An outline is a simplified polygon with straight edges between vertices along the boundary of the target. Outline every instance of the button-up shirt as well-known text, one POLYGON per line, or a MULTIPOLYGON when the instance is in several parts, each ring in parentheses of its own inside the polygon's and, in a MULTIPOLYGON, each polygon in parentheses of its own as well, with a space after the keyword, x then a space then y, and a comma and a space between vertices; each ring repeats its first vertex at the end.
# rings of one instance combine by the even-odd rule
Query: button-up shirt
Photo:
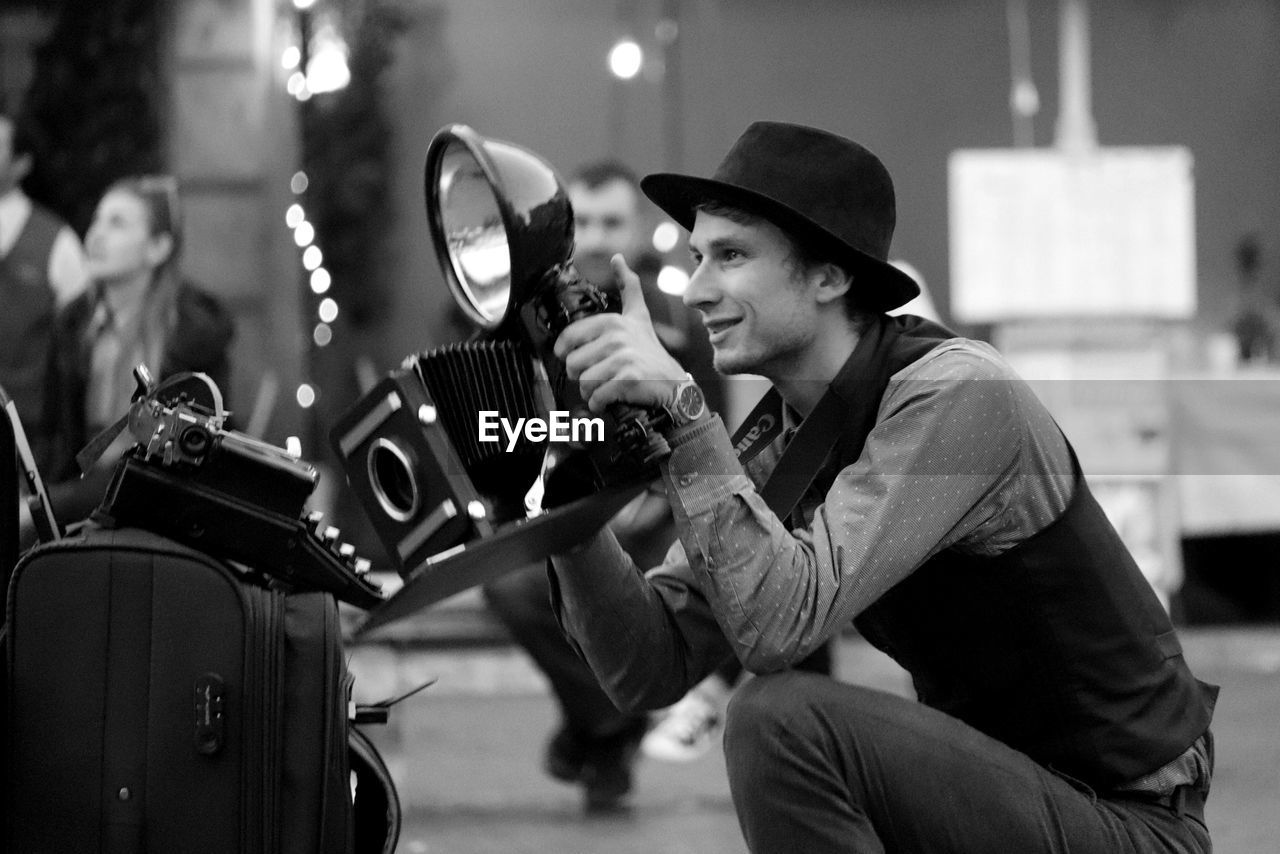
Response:
POLYGON ((777 671, 800 661, 841 630, 864 609, 936 553, 949 548, 990 557, 1013 548, 1058 518, 1070 503, 1074 478, 1071 451, 1053 419, 1030 388, 989 345, 952 338, 894 375, 883 393, 875 424, 857 461, 840 471, 825 494, 806 494, 799 507, 803 526, 791 528, 765 505, 757 490, 777 463, 790 430, 743 467, 718 417, 686 427, 671 436, 672 453, 661 469, 680 535, 662 565, 642 575, 606 532, 555 562, 561 620, 616 701, 626 705, 657 707, 672 702, 731 651, 753 672, 777 671))

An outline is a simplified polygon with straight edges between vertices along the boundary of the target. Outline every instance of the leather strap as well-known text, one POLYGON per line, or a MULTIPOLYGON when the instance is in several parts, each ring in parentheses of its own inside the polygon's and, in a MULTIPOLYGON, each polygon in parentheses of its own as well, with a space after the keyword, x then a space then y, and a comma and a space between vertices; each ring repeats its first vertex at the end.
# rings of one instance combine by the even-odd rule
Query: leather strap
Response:
MULTIPOLYGON (((826 471, 834 479, 835 472, 857 459, 875 422, 881 398, 891 376, 955 334, 941 326, 914 316, 889 317, 881 315, 860 337, 856 347, 787 446, 765 485, 759 490, 766 503, 781 520, 788 517, 831 459, 826 471)), ((741 464, 747 462, 775 441, 782 429, 782 397, 771 387, 731 438, 741 464)))

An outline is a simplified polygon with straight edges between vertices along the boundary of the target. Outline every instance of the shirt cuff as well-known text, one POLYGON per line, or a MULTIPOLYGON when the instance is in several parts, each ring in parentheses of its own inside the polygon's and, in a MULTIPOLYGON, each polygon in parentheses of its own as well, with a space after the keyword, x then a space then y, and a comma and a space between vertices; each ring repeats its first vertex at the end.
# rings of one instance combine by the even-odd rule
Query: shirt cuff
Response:
POLYGON ((675 509, 689 519, 710 511, 722 501, 753 486, 744 473, 720 417, 713 413, 709 418, 674 430, 667 438, 673 452, 661 468, 668 495, 675 509))

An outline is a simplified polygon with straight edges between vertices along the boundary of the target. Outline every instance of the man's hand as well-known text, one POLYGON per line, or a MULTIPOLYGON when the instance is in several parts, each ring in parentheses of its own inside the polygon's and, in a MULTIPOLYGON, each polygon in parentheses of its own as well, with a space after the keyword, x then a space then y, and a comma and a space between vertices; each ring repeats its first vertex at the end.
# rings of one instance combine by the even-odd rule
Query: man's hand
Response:
POLYGON ((618 253, 611 261, 616 277, 623 285, 623 309, 621 313, 602 313, 575 321, 560 334, 554 345, 555 355, 565 362, 569 378, 580 383, 581 395, 593 412, 600 413, 611 403, 621 402, 643 407, 659 407, 671 404, 676 385, 685 377, 686 372, 667 352, 659 340, 646 307, 638 276, 628 268, 622 256, 618 253))

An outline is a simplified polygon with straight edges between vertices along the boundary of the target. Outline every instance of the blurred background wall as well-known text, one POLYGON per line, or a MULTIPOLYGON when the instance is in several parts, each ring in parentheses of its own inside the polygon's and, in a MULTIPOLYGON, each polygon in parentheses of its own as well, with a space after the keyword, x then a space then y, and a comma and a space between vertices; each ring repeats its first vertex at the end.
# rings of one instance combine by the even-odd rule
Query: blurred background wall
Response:
MULTIPOLYGON (((1053 146, 1059 111, 1059 0, 305 0, 4 0, 0 5, 0 93, 13 105, 41 94, 46 112, 57 116, 51 144, 94 147, 75 135, 112 106, 112 56, 156 53, 135 86, 161 117, 160 163, 183 179, 188 215, 187 270, 230 303, 239 321, 232 406, 273 444, 301 435, 306 457, 326 461, 328 428, 367 383, 411 353, 465 336, 439 272, 426 231, 422 173, 428 141, 445 124, 460 123, 536 150, 565 173, 584 160, 611 153, 643 172, 669 170, 708 174, 750 121, 772 119, 814 124, 850 136, 879 154, 895 178, 899 202, 894 254, 919 269, 945 319, 950 319, 948 156, 957 149, 1053 146), (340 91, 297 97, 298 46, 326 24, 345 40, 351 82, 340 91), (645 60, 630 80, 611 74, 608 53, 622 38, 635 40, 645 60), (324 288, 303 253, 311 244, 324 251, 324 288), (1023 81, 1021 119, 1010 108, 1014 75, 1023 81), (316 235, 302 239, 296 214, 316 224, 316 235), (94 99, 58 99, 92 86, 94 99), (298 174, 309 175, 310 188, 299 194, 298 174)), ((1257 236, 1261 283, 1272 302, 1280 288, 1280 5, 1273 0, 1097 0, 1089 5, 1092 114, 1102 146, 1186 146, 1194 160, 1197 316, 1184 325, 1200 336, 1226 328, 1242 284, 1235 250, 1245 235, 1257 236)), ((115 175, 103 174, 74 201, 82 208, 115 175)), ((331 502, 343 505, 341 476, 330 476, 331 502)), ((992 330, 958 324, 963 332, 985 337, 992 330)), ((348 498, 349 525, 363 524, 348 498)))
MULTIPOLYGON (((421 172, 427 143, 437 128, 455 121, 535 149, 565 172, 586 158, 616 154, 643 172, 669 169, 708 173, 747 124, 760 117, 814 124, 851 136, 878 152, 896 179, 900 210, 894 251, 920 271, 948 316, 947 157, 955 148, 1012 147, 1011 49, 1026 57, 1040 107, 1028 124, 1035 145, 1052 145, 1058 110, 1058 3, 1050 0, 609 0, 297 0, 313 14, 330 13, 350 42, 371 9, 392 10, 398 23, 380 34, 388 54, 360 95, 378 99, 389 127, 386 204, 368 214, 384 235, 357 282, 342 282, 348 293, 372 292, 376 309, 339 317, 319 368, 320 420, 357 391, 354 366, 385 370, 407 353, 461 336, 426 236, 421 172), (633 80, 610 74, 607 53, 624 36, 643 47, 646 62, 633 80), (1009 25, 1013 8, 1026 11, 1025 38, 1009 25)), ((317 306, 283 212, 290 202, 289 178, 303 161, 298 102, 286 95, 280 53, 297 39, 297 10, 292 0, 113 0, 109 3, 4 0, 0 82, 9 101, 19 101, 32 84, 34 55, 59 16, 83 16, 113 5, 159 16, 168 166, 185 180, 190 226, 188 266, 195 275, 232 301, 241 320, 235 396, 242 410, 260 393, 265 370, 279 381, 269 431, 274 440, 303 426, 293 394, 317 348, 309 342, 317 306)), ((1238 287, 1232 251, 1243 234, 1257 232, 1269 280, 1276 281, 1280 248, 1280 100, 1274 96, 1280 69, 1280 6, 1271 0, 1119 0, 1091 5, 1093 112, 1101 145, 1184 145, 1194 156, 1199 318, 1206 329, 1224 323, 1238 287)), ((316 96, 307 108, 324 113, 327 96, 316 96)))
MULTIPOLYGON (((396 226, 404 232, 392 263, 404 308, 384 341, 403 352, 426 341, 414 320, 441 316, 427 309, 441 295, 424 229, 419 171, 429 137, 442 124, 456 121, 533 148, 565 170, 591 155, 617 153, 643 171, 685 169, 707 174, 748 123, 760 117, 814 124, 852 136, 880 155, 896 180, 900 214, 893 250, 920 269, 946 311, 948 289, 947 156, 955 148, 1013 146, 1010 107, 1010 40, 1004 0, 794 0, 635 0, 613 4, 578 0, 457 0, 414 4, 420 13, 404 39, 389 96, 397 126, 396 226), (649 68, 628 82, 610 75, 604 59, 613 42, 628 34, 656 55, 655 29, 664 16, 675 17, 679 35, 668 51, 666 75, 649 68)), ((1273 279, 1280 250, 1280 101, 1274 94, 1280 71, 1280 5, 1266 0, 1156 2, 1151 0, 1092 3, 1093 111, 1101 145, 1186 145, 1194 153, 1200 307, 1205 324, 1223 320, 1236 284, 1232 251, 1243 232, 1261 231, 1273 279)), ((1057 2, 1029 0, 1030 67, 1042 103, 1033 125, 1036 145, 1051 145, 1058 108, 1057 2)))

